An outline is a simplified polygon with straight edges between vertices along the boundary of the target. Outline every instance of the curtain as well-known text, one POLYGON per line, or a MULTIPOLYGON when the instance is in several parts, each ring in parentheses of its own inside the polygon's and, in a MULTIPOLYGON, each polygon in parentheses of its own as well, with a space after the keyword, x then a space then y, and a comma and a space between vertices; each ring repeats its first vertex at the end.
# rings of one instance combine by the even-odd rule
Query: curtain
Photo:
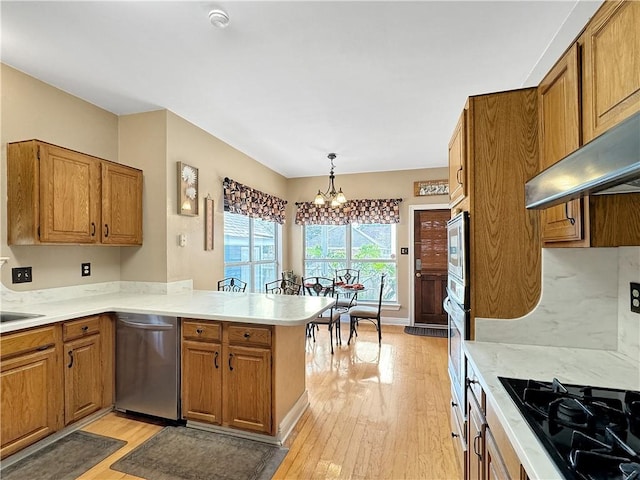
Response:
POLYGON ((351 200, 341 206, 334 208, 327 204, 319 206, 311 202, 296 203, 297 209, 295 223, 301 225, 343 225, 352 223, 365 224, 391 224, 400 222, 399 205, 402 199, 362 199, 358 200, 351 200))
POLYGON ((226 177, 223 182, 224 198, 224 211, 232 213, 244 215, 254 218, 258 218, 263 220, 276 222, 281 224, 285 224, 285 212, 287 201, 244 185, 226 177))

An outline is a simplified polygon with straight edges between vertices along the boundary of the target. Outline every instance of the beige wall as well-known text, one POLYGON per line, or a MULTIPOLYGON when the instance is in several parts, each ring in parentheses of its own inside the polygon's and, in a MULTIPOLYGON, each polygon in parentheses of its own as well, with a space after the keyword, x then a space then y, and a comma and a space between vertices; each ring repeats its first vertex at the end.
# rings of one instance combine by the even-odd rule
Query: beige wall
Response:
MULTIPOLYGON (((295 202, 311 200, 318 188, 326 188, 327 176, 287 179, 171 112, 162 110, 119 117, 2 64, 1 90, 2 190, 1 256, 10 256, 9 267, 2 269, 2 284, 17 291, 120 280, 166 282, 193 279, 195 289, 215 289, 217 280, 223 277, 223 222, 222 179, 227 177, 288 200, 287 221, 283 229, 283 268, 302 272, 302 228, 294 224, 295 202), (144 173, 143 218, 143 247, 64 246, 30 246, 8 247, 6 243, 6 142, 37 139, 142 169, 144 173), (177 215, 177 161, 182 161, 199 169, 199 217, 177 215), (208 194, 214 199, 214 251, 204 251, 204 199, 208 194), (11 266, 33 266, 34 282, 22 285, 11 285, 11 266), (92 276, 80 277, 81 262, 92 262, 92 276), (178 246, 178 234, 187 235, 187 247, 178 246)), ((398 248, 409 245, 409 204, 446 203, 445 197, 413 197, 413 181, 448 178, 447 168, 337 176, 337 185, 343 188, 349 198, 404 198, 400 208, 402 221, 398 226, 398 248)), ((388 316, 408 318, 409 283, 408 256, 400 256, 398 251, 399 266, 398 275, 401 310, 388 316)))
POLYGON ((143 170, 143 245, 139 247, 121 247, 121 279, 129 281, 167 282, 167 269, 168 259, 166 239, 168 203, 166 160, 167 154, 167 110, 161 110, 152 112, 123 116, 119 117, 119 162, 143 170))
MULTIPOLYGON (((410 247, 409 229, 412 221, 409 211, 409 205, 438 204, 448 204, 448 196, 413 197, 413 181, 444 179, 448 178, 448 167, 432 169, 421 169, 361 174, 337 175, 335 180, 336 188, 342 188, 348 199, 379 198, 402 198, 404 202, 400 203, 400 215, 401 221, 397 226, 398 289, 399 295, 398 301, 401 306, 400 311, 384 311, 384 317, 408 318, 410 309, 410 291, 414 288, 409 280, 410 270, 409 255, 400 255, 400 247, 410 247)), ((290 179, 288 185, 288 203, 287 218, 291 219, 289 233, 291 267, 295 272, 303 274, 303 227, 294 224, 295 212, 295 202, 312 201, 318 189, 326 190, 328 181, 328 175, 321 177, 310 177, 290 179)))
MULTIPOLYGON (((222 182, 224 178, 228 177, 259 190, 283 198, 287 198, 287 179, 180 117, 170 112, 167 117, 168 134, 167 151, 167 243, 168 261, 167 280, 172 281, 193 279, 195 289, 215 289, 217 280, 223 278, 223 263, 224 259, 223 240, 223 197, 222 182), (199 169, 199 217, 177 215, 177 169, 176 165, 179 160, 199 169), (208 194, 214 201, 214 251, 204 251, 204 199, 208 194), (187 247, 178 247, 178 234, 187 234, 187 247)), ((283 252, 287 252, 286 243, 286 226, 283 230, 284 244, 283 252)), ((283 261, 286 266, 288 261, 286 254, 283 261)))
POLYGON ((119 280, 120 276, 120 247, 81 246, 7 246, 6 155, 6 146, 8 142, 36 139, 73 149, 105 159, 118 161, 118 117, 91 104, 2 64, 0 68, 1 110, 0 140, 1 144, 1 197, 0 256, 10 257, 8 263, 2 270, 2 283, 13 290, 27 290, 119 280), (11 268, 19 266, 33 266, 33 283, 11 285, 11 268), (92 264, 92 276, 81 277, 81 265, 84 261, 92 264))

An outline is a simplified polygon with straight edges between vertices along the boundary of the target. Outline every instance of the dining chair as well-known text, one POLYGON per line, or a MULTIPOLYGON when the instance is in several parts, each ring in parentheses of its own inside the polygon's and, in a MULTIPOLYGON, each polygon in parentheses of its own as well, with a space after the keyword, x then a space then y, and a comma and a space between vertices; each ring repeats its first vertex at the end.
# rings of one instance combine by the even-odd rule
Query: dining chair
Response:
MULTIPOLYGON (((360 271, 356 269, 347 268, 343 269, 335 269, 335 278, 336 284, 342 283, 345 284, 353 284, 359 282, 360 271)), ((357 291, 354 290, 352 294, 347 297, 338 295, 336 304, 339 309, 346 311, 350 308, 357 305, 357 291)))
POLYGON ((217 287, 218 291, 237 292, 245 292, 246 287, 247 283, 237 278, 233 277, 229 277, 222 280, 218 281, 217 287))
POLYGON ((265 289, 266 293, 274 294, 291 295, 299 295, 301 290, 302 285, 298 283, 294 282, 290 280, 283 279, 281 280, 276 280, 269 282, 265 284, 265 289))
MULTIPOLYGON (((340 321, 341 313, 336 307, 335 302, 333 305, 307 324, 307 336, 312 336, 315 343, 315 330, 320 325, 327 325, 330 334, 331 354, 334 354, 333 341, 333 332, 335 327, 336 333, 336 344, 341 344, 341 336, 340 321)), ((303 294, 311 296, 320 296, 336 298, 335 280, 324 277, 310 277, 308 278, 303 278, 302 285, 303 294)))
POLYGON ((349 338, 347 344, 349 345, 354 334, 357 336, 357 328, 359 320, 367 320, 372 322, 376 327, 378 333, 379 345, 381 345, 381 306, 386 274, 382 274, 380 282, 380 287, 377 307, 367 306, 357 306, 349 308, 350 328, 349 338))

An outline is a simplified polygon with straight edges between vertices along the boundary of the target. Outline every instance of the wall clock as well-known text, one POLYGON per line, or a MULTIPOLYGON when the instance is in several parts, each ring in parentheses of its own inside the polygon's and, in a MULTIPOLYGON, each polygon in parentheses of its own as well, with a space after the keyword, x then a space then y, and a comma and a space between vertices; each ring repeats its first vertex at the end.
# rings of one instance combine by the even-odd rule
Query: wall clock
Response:
POLYGON ((198 216, 198 169, 182 162, 177 162, 178 190, 178 213, 182 215, 193 216, 198 216))

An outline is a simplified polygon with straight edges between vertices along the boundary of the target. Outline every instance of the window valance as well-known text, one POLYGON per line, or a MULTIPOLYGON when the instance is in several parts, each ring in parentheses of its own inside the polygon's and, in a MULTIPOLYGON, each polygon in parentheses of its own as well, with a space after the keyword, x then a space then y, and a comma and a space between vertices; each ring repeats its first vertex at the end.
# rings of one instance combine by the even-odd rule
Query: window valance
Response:
POLYGON ((223 182, 224 196, 224 211, 232 213, 244 215, 254 218, 259 218, 263 220, 276 222, 281 224, 285 224, 285 212, 287 201, 244 185, 226 177, 223 182))
POLYGON ((326 204, 318 206, 311 202, 302 202, 296 203, 297 209, 295 223, 302 225, 343 225, 352 223, 363 224, 391 224, 400 222, 399 205, 402 199, 360 199, 358 200, 351 200, 341 206, 334 208, 326 204))

